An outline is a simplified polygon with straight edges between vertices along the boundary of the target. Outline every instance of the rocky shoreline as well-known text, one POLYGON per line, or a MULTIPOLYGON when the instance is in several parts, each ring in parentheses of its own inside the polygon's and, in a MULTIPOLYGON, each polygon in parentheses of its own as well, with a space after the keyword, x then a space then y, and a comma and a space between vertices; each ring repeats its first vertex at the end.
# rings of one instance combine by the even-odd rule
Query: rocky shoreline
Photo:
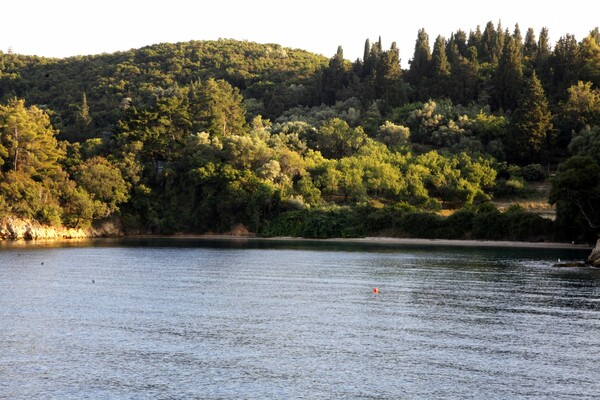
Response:
POLYGON ((0 240, 42 240, 81 239, 99 237, 118 236, 122 236, 121 230, 114 223, 107 223, 103 224, 99 227, 85 229, 79 228, 71 228, 60 226, 50 226, 44 225, 34 220, 14 218, 7 218, 0 221, 0 240))
POLYGON ((588 258, 587 257, 586 263, 594 267, 600 267, 600 239, 598 239, 598 240, 595 247, 592 251, 588 258))
MULTIPOLYGON (((48 226, 33 220, 14 218, 6 218, 0 221, 0 240, 60 240, 108 237, 120 237, 124 234, 116 222, 106 222, 96 227, 86 229, 48 226)), ((371 237, 367 238, 343 239, 323 239, 327 241, 368 242, 408 244, 423 244, 480 247, 484 246, 505 247, 567 248, 588 247, 580 245, 570 245, 566 243, 543 243, 462 240, 446 240, 440 239, 434 240, 424 239, 390 238, 371 237)), ((251 238, 258 239, 246 231, 242 233, 233 231, 228 235, 183 235, 179 237, 193 237, 210 239, 219 238, 243 238, 247 239, 251 238)), ((577 263, 578 266, 587 265, 600 268, 600 238, 596 244, 591 253, 584 263, 577 263)), ((292 238, 283 237, 279 238, 268 238, 272 240, 292 240, 301 238, 292 238)))

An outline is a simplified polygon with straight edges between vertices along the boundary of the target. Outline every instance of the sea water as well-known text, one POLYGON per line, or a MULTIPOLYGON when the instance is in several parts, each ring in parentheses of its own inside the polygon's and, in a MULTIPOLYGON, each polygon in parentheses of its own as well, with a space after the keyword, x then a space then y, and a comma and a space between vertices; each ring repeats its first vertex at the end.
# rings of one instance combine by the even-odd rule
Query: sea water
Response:
POLYGON ((179 240, 75 242, 66 246, 6 245, 0 246, 0 398, 15 399, 151 399, 162 398, 235 399, 291 398, 329 399, 338 398, 596 398, 600 393, 598 365, 600 358, 600 270, 589 268, 555 268, 555 261, 583 258, 586 252, 531 249, 380 246, 303 242, 179 240))

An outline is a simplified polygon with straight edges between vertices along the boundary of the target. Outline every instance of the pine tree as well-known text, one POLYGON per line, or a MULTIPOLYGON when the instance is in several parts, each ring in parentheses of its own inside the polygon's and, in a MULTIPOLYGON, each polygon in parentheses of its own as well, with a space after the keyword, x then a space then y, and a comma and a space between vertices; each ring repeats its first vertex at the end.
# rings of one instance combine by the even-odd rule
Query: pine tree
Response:
POLYGON ((554 138, 554 129, 552 118, 547 99, 540 81, 535 73, 527 81, 517 107, 511 120, 511 128, 508 137, 507 147, 509 151, 509 159, 525 164, 543 161, 548 158, 550 149, 554 138))
POLYGON ((0 104, 0 157, 5 157, 5 161, 0 163, 4 171, 11 170, 15 172, 22 172, 33 177, 46 176, 60 169, 57 162, 62 157, 55 137, 56 133, 52 127, 48 115, 40 109, 34 106, 27 108, 24 100, 11 99, 6 106, 0 104))
POLYGON ((213 136, 221 137, 225 137, 236 134, 239 135, 245 133, 247 129, 245 118, 245 110, 242 103, 243 99, 238 89, 233 87, 227 82, 223 80, 216 80, 211 78, 203 82, 194 85, 189 95, 189 106, 193 132, 207 132, 213 136))

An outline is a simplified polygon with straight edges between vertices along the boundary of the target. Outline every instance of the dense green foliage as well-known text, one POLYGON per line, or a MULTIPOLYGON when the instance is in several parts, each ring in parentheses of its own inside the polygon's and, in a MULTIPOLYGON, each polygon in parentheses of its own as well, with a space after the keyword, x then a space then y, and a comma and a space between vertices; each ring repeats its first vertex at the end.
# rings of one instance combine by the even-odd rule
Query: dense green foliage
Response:
POLYGON ((280 46, 226 40, 156 45, 120 53, 52 60, 0 52, 0 216, 13 215, 77 227, 117 217, 130 232, 225 232, 240 224, 259 234, 321 237, 384 234, 419 237, 545 239, 552 235, 552 222, 519 210, 499 211, 485 204, 494 196, 524 192, 528 181, 542 181, 560 161, 550 200, 558 206, 558 236, 571 239, 583 233, 589 238, 597 233, 600 225, 598 156, 600 115, 600 35, 596 29, 580 42, 566 34, 551 48, 546 29, 537 38, 530 28, 523 39, 517 25, 512 33, 489 22, 483 30, 453 32, 448 40, 438 35, 431 48, 426 30, 419 30, 409 70, 401 70, 397 44, 384 51, 381 39, 372 44, 367 39, 363 59, 347 61, 340 46, 332 59, 280 46), (434 213, 442 209, 460 210, 445 218, 434 213))

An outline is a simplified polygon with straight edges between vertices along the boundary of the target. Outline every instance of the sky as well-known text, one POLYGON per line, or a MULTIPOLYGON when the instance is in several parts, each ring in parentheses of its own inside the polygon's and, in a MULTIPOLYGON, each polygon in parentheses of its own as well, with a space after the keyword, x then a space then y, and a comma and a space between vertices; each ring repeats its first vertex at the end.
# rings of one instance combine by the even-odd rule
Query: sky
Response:
POLYGON ((515 23, 519 23, 523 37, 528 27, 534 28, 537 36, 542 27, 548 27, 552 44, 567 33, 574 34, 579 41, 600 23, 600 2, 573 0, 565 2, 518 0, 505 0, 492 2, 455 0, 387 1, 375 0, 355 1, 305 0, 300 1, 270 0, 212 0, 208 1, 186 0, 20 0, 3 2, 0 26, 0 51, 20 54, 56 57, 108 53, 160 43, 227 38, 265 43, 276 43, 286 47, 298 48, 331 57, 341 44, 346 59, 362 58, 365 40, 369 38, 372 44, 381 35, 384 49, 388 49, 393 41, 397 42, 403 67, 407 67, 413 52, 418 29, 424 28, 429 35, 431 46, 439 34, 447 38, 458 29, 468 32, 491 21, 496 25, 499 21, 512 32, 515 23))

